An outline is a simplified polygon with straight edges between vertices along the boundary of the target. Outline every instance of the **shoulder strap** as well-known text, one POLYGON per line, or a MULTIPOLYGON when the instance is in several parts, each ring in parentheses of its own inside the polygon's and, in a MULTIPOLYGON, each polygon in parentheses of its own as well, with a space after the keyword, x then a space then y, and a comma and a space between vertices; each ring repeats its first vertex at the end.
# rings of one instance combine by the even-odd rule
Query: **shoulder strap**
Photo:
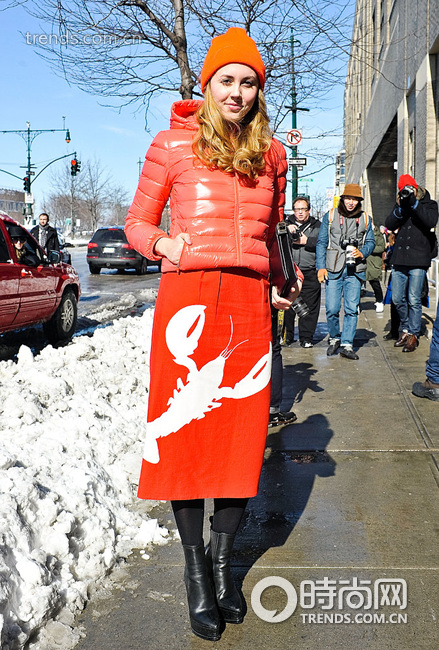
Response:
POLYGON ((367 231, 368 223, 368 216, 366 212, 364 210, 363 215, 364 213, 365 224, 365 228, 367 231))
POLYGON ((329 212, 328 223, 328 242, 327 249, 330 249, 331 247, 331 226, 333 222, 334 212, 334 208, 331 208, 329 212))

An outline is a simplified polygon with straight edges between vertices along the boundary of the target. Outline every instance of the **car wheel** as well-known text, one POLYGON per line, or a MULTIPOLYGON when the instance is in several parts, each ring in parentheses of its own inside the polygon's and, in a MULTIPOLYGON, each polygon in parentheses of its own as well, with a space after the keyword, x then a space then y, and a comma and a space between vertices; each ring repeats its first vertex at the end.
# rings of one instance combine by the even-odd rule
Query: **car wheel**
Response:
POLYGON ((56 311, 50 320, 44 324, 44 330, 48 340, 52 343, 69 340, 75 331, 77 322, 77 299, 74 293, 71 289, 66 289, 63 295, 60 303, 56 311))
POLYGON ((148 262, 146 258, 142 258, 142 260, 140 264, 136 269, 136 274, 139 275, 145 275, 147 272, 148 266, 148 262))
POLYGON ((100 274, 101 268, 101 267, 95 265, 90 263, 89 265, 89 269, 91 274, 100 274))

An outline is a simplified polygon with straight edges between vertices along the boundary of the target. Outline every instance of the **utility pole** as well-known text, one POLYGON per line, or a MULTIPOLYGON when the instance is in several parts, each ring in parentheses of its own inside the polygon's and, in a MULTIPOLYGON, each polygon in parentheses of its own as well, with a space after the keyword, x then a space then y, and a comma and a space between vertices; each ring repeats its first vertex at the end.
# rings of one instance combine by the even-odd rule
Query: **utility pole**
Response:
MULTIPOLYGON (((295 79, 294 44, 296 43, 300 45, 300 41, 294 39, 293 28, 292 26, 290 30, 291 64, 292 68, 291 91, 291 106, 286 106, 286 108, 291 110, 292 118, 292 129, 297 129, 297 112, 299 110, 308 112, 310 109, 297 107, 297 100, 295 79)), ((298 193, 298 172, 297 165, 292 164, 291 168, 292 176, 292 192, 291 196, 293 202, 298 193)), ((297 156, 297 145, 294 145, 290 147, 291 149, 291 156, 296 159, 297 156)))
POLYGON ((20 135, 24 139, 27 144, 27 165, 25 166, 26 174, 24 181, 25 185, 25 201, 26 205, 25 220, 30 225, 32 225, 33 219, 33 198, 31 189, 32 177, 35 173, 32 169, 36 166, 31 164, 31 146, 35 138, 42 133, 50 133, 62 131, 66 134, 65 141, 70 144, 71 139, 69 129, 64 128, 60 129, 56 129, 34 130, 30 128, 30 122, 27 122, 27 129, 23 130, 12 130, 0 131, 0 133, 11 133, 20 135))

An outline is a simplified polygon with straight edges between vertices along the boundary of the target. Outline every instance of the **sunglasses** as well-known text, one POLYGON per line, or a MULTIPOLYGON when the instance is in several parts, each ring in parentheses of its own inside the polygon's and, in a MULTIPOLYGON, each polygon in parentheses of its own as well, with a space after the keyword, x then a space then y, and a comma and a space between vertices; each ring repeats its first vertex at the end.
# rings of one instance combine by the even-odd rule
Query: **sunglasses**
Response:
POLYGON ((26 238, 22 237, 12 237, 11 239, 13 243, 17 243, 19 242, 24 243, 26 242, 26 238))

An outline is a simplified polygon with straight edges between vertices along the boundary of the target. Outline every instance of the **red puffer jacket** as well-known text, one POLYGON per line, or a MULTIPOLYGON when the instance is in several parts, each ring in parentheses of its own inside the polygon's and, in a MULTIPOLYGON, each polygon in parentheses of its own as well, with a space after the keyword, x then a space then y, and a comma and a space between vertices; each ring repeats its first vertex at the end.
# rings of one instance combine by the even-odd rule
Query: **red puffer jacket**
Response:
MULTIPOLYGON (((198 162, 192 151, 193 134, 198 128, 195 113, 201 102, 197 100, 184 100, 172 105, 171 130, 159 132, 147 153, 137 191, 127 217, 125 229, 129 241, 138 251, 149 259, 161 259, 153 251, 155 242, 167 234, 159 228, 162 211, 170 195, 171 221, 170 238, 182 232, 190 233, 192 244, 184 246, 178 267, 181 271, 231 267, 245 267, 268 277, 269 271, 268 246, 272 240, 276 223, 282 219, 287 166, 284 147, 275 138, 266 157, 266 169, 253 186, 246 185, 235 175, 208 169, 198 162)), ((163 272, 178 270, 176 266, 164 257, 162 267, 163 272)))

